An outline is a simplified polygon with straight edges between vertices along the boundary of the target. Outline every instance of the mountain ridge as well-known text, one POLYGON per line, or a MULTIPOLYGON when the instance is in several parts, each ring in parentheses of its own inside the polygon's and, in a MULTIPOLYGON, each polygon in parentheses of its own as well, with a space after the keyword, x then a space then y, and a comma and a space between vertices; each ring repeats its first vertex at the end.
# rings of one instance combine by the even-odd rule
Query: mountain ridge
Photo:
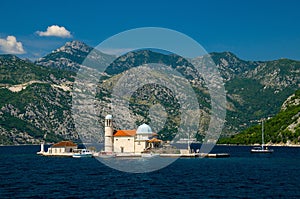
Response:
MULTIPOLYGON (((101 63, 111 62, 115 57, 96 51, 82 42, 73 41, 53 51, 49 54, 33 63, 20 59, 12 55, 0 55, 0 94, 2 98, 0 117, 6 121, 13 121, 17 119, 22 124, 15 128, 11 126, 5 126, 5 122, 1 123, 0 140, 2 135, 5 143, 38 143, 44 138, 39 131, 47 133, 49 143, 58 139, 69 139, 78 140, 78 135, 74 128, 71 116, 71 98, 70 93, 75 76, 87 54, 93 51, 96 62, 99 58, 101 63), (20 103, 25 94, 34 98, 40 106, 36 106, 27 99, 20 103), (28 125, 35 133, 27 133, 21 126, 28 125), (22 89, 15 93, 8 89, 15 85, 22 89), (46 120, 42 119, 43 111, 50 113, 46 120), (35 93, 39 93, 42 89, 45 96, 37 98, 35 93), (34 114, 35 120, 23 116, 34 114), (67 118, 59 122, 58 118, 67 118), (24 134, 19 136, 17 132, 21 132, 24 134), (57 111, 63 107, 63 112, 57 111), (34 141, 25 141, 31 139, 34 141), (13 69, 8 66, 13 66, 13 69)), ((265 62, 261 61, 246 61, 239 58, 231 52, 214 53, 209 54, 219 69, 224 81, 227 94, 227 116, 223 136, 235 134, 252 125, 261 118, 275 115, 279 111, 282 104, 299 86, 299 81, 300 62, 286 59, 265 62)), ((129 53, 120 57, 107 68, 106 81, 120 74, 126 70, 144 63, 143 60, 154 61, 172 65, 176 69, 181 69, 194 87, 198 96, 199 103, 203 105, 203 110, 207 114, 209 110, 209 98, 206 94, 202 79, 194 75, 194 71, 182 66, 187 65, 186 61, 175 55, 169 55, 148 51, 142 51, 129 53), (135 56, 139 55, 141 61, 133 60, 131 54, 135 56), (120 70, 119 66, 127 66, 120 70)), ((146 110, 139 109, 140 118, 146 118, 146 110)))

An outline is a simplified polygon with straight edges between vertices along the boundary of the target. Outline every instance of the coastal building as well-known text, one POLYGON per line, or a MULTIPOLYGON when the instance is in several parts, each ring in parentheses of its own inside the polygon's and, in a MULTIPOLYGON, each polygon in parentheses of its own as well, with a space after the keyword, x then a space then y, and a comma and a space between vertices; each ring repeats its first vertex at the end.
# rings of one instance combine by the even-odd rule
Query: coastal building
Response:
POLYGON ((137 130, 114 130, 113 125, 113 119, 111 115, 107 115, 105 118, 105 142, 104 151, 107 153, 141 153, 151 149, 161 147, 162 141, 157 138, 157 134, 153 132, 150 126, 146 124, 143 124, 138 127, 137 130))
POLYGON ((74 143, 70 141, 62 141, 55 144, 54 144, 50 147, 49 147, 47 152, 45 151, 44 150, 44 145, 42 142, 41 147, 41 151, 37 154, 48 156, 72 156, 74 152, 75 151, 76 151, 78 147, 77 144, 74 143))
POLYGON ((53 145, 48 149, 48 153, 53 154, 70 153, 71 153, 78 147, 77 144, 74 143, 70 141, 63 141, 59 142, 53 145))

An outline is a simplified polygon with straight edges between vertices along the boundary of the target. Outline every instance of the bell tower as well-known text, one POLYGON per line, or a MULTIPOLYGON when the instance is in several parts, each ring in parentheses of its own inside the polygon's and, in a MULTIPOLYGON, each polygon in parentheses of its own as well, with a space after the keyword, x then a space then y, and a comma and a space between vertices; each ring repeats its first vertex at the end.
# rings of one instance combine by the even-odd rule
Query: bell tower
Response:
POLYGON ((112 115, 107 115, 105 118, 105 136, 104 151, 109 153, 113 152, 113 130, 112 115))

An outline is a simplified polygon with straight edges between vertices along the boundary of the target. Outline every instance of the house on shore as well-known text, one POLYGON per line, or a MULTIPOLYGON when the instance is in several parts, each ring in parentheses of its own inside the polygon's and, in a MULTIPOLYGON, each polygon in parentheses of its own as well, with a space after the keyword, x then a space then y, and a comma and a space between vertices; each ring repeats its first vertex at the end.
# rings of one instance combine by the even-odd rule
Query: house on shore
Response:
POLYGON ((54 144, 50 147, 49 147, 47 152, 45 151, 44 150, 44 144, 41 144, 41 151, 36 154, 47 156, 72 156, 74 153, 78 148, 77 144, 74 143, 70 141, 62 141, 55 144, 54 144))

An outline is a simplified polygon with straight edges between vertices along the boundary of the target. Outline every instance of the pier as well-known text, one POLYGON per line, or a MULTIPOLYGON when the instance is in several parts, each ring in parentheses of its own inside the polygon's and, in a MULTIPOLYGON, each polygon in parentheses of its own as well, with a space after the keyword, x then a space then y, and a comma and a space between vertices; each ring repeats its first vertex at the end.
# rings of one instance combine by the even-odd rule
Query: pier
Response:
POLYGON ((178 158, 176 157, 189 158, 195 158, 199 157, 204 158, 225 158, 230 157, 230 154, 228 153, 188 153, 184 154, 160 154, 160 157, 174 157, 178 158))

